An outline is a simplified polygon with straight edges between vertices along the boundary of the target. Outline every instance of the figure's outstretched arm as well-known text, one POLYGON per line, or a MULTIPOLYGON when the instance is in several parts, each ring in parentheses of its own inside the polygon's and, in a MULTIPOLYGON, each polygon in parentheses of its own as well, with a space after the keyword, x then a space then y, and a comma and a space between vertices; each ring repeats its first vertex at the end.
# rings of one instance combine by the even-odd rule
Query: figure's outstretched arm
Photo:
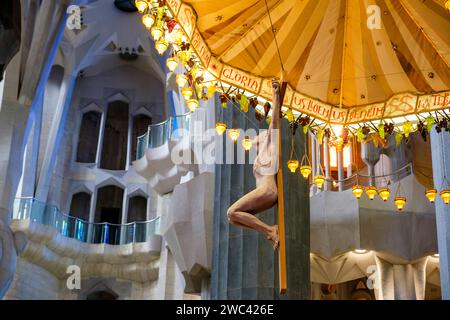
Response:
POLYGON ((281 108, 282 104, 281 97, 281 88, 280 81, 276 78, 275 77, 272 81, 273 95, 273 106, 271 122, 269 128, 277 129, 279 128, 280 118, 281 108))

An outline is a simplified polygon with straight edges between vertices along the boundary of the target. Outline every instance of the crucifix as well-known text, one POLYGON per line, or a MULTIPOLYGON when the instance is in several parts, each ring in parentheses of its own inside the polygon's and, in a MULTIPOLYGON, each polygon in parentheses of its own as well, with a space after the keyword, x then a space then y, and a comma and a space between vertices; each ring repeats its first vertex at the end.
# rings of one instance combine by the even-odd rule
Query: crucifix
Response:
POLYGON ((253 171, 256 181, 256 188, 232 204, 227 213, 229 222, 234 225, 263 233, 272 244, 274 250, 278 249, 279 277, 279 290, 280 294, 286 293, 286 265, 285 242, 284 207, 282 165, 281 152, 280 119, 282 116, 281 108, 283 104, 284 96, 287 85, 286 81, 281 84, 277 78, 272 80, 273 96, 273 106, 271 122, 268 130, 259 134, 254 140, 257 150, 257 156, 254 162, 253 171), (259 219, 256 215, 272 207, 278 203, 278 225, 270 226, 259 219))

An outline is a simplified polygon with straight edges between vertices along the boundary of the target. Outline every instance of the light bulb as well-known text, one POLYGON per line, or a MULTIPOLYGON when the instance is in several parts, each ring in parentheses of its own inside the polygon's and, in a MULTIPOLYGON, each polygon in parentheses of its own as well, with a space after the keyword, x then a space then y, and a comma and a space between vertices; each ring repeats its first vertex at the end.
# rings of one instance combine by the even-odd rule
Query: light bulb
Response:
POLYGON ((176 76, 176 81, 179 87, 183 87, 186 86, 187 82, 188 82, 188 78, 187 76, 183 74, 180 74, 176 76))
POLYGON ((226 130, 227 127, 225 123, 221 122, 217 122, 215 125, 216 133, 217 131, 218 135, 222 135, 226 130))
POLYGON ((363 194, 363 187, 360 185, 356 185, 352 187, 352 192, 357 199, 360 199, 362 194, 363 194))
POLYGON ((155 26, 151 28, 151 34, 155 42, 161 39, 164 33, 164 31, 161 27, 155 26))
POLYGON ((322 188, 324 183, 325 183, 325 177, 322 175, 317 175, 314 177, 314 181, 317 187, 320 189, 322 188))
POLYGON ((190 99, 186 101, 186 103, 190 111, 193 112, 197 109, 199 104, 197 100, 195 99, 190 99))
POLYGON ((172 72, 177 68, 178 64, 177 58, 173 57, 169 57, 166 62, 166 64, 170 72, 172 72))
POLYGON ((159 54, 162 55, 167 49, 168 45, 166 41, 162 39, 155 42, 155 47, 159 54))
POLYGON ((387 188, 382 188, 378 190, 378 192, 383 201, 386 202, 388 199, 390 195, 390 189, 386 187, 387 188))
POLYGON ((229 135, 232 140, 232 141, 236 142, 239 137, 240 133, 241 132, 237 129, 230 129, 229 131, 229 135))
POLYGON ((445 189, 440 192, 440 195, 446 205, 448 205, 450 202, 450 191, 449 189, 445 189))
POLYGON ((287 163, 287 165, 291 173, 295 173, 296 171, 299 166, 299 161, 297 160, 288 160, 287 163))
POLYGON ((245 151, 249 151, 250 150, 252 146, 252 142, 250 138, 247 135, 242 141, 242 145, 245 151))
POLYGON ((437 195, 437 190, 435 189, 430 189, 426 191, 425 194, 430 203, 434 203, 435 201, 435 199, 437 195))
POLYGON ((300 172, 305 180, 308 179, 310 174, 311 174, 312 170, 311 166, 309 165, 304 165, 300 167, 300 172))
POLYGON ((370 200, 373 200, 375 197, 377 193, 377 188, 373 186, 367 186, 366 189, 366 193, 370 200))
POLYGON ((151 29, 155 21, 155 17, 151 14, 144 14, 142 18, 142 22, 147 29, 151 29))
POLYGON ((136 0, 135 3, 135 5, 138 10, 138 12, 142 14, 146 9, 147 9, 148 5, 147 1, 143 0, 136 0))
POLYGON ((402 211, 404 207, 404 206, 406 203, 406 197, 395 197, 394 199, 394 203, 396 206, 398 211, 402 211))
POLYGON ((193 89, 190 87, 183 87, 181 90, 181 92, 183 96, 186 100, 190 99, 190 98, 193 94, 193 89))

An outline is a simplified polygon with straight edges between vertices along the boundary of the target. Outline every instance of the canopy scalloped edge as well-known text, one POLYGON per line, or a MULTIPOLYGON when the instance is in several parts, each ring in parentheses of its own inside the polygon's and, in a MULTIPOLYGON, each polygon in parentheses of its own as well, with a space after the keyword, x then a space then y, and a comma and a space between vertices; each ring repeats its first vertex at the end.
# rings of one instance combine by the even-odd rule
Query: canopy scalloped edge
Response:
MULTIPOLYGON (((351 108, 342 108, 328 104, 298 92, 288 86, 283 104, 287 107, 328 123, 345 125, 377 120, 393 118, 435 111, 450 108, 450 91, 444 91, 431 94, 419 95, 409 93, 397 94, 385 102, 372 104, 364 106, 351 108)), ((180 0, 167 0, 166 4, 174 18, 178 22, 203 66, 207 70, 218 80, 267 99, 272 98, 271 79, 259 77, 221 62, 214 56, 202 36, 196 25, 197 15, 194 9, 189 5, 180 0)))

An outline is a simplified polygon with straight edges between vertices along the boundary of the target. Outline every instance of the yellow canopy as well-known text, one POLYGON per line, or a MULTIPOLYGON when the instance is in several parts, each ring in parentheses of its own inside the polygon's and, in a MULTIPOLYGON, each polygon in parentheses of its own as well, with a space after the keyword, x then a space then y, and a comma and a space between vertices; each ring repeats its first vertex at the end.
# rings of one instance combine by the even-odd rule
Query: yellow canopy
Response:
POLYGON ((280 56, 286 72, 286 79, 290 85, 284 104, 327 122, 342 123, 352 123, 383 118, 389 118, 450 107, 450 74, 449 70, 450 52, 450 13, 445 7, 445 0, 232 0, 168 0, 167 5, 184 30, 203 65, 220 80, 267 98, 271 97, 270 78, 281 74, 280 56), (279 56, 271 28, 272 21, 279 47, 279 56))

